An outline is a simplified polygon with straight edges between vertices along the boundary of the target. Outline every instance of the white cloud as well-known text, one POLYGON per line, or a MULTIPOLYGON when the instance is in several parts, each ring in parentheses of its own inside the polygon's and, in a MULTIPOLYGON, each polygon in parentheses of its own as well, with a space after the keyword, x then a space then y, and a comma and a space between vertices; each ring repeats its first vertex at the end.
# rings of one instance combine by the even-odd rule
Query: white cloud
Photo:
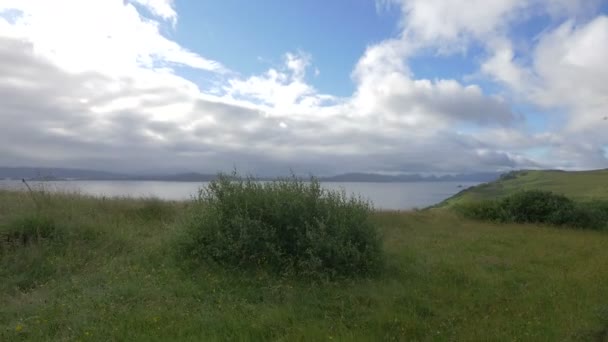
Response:
POLYGON ((527 70, 518 64, 515 58, 515 52, 510 40, 506 39, 497 39, 488 46, 492 49, 491 56, 481 64, 481 72, 492 77, 493 79, 511 86, 511 87, 519 89, 523 93, 529 91, 529 89, 524 89, 529 82, 531 82, 531 76, 527 70))
POLYGON ((482 65, 482 71, 510 88, 514 93, 548 112, 548 116, 557 120, 562 116, 563 123, 560 127, 554 128, 556 133, 569 142, 554 144, 551 156, 555 161, 571 167, 576 164, 591 167, 602 167, 606 165, 606 159, 602 152, 602 147, 608 144, 608 121, 604 120, 608 112, 608 70, 605 65, 608 55, 608 16, 600 16, 578 26, 572 21, 568 21, 553 30, 545 32, 539 39, 531 55, 531 62, 527 64, 517 60, 509 44, 496 48, 493 55, 482 65))
POLYGON ((306 53, 301 52, 297 54, 291 53, 287 53, 285 56, 286 62, 286 66, 292 73, 292 77, 296 80, 303 81, 307 71, 311 64, 311 56, 306 53))
MULTIPOLYGON (((569 167, 605 167, 608 161, 602 152, 608 141, 606 133, 608 121, 602 120, 608 110, 608 78, 605 63, 608 58, 608 18, 596 13, 601 1, 567 0, 379 0, 381 4, 397 5, 403 12, 401 44, 409 44, 410 50, 402 54, 404 58, 426 48, 441 54, 465 53, 473 42, 485 48, 489 57, 481 62, 480 73, 508 88, 500 92, 512 101, 536 106, 546 113, 546 119, 549 124, 545 129, 550 130, 564 139, 574 141, 570 145, 544 142, 529 136, 527 140, 530 149, 535 144, 548 149, 547 159, 543 161, 549 165, 569 167), (536 39, 529 37, 523 45, 511 36, 512 28, 540 15, 552 18, 550 26, 536 39)), ((504 145, 514 147, 514 141, 504 145)))
POLYGON ((547 106, 557 106, 566 103, 577 106, 581 104, 588 106, 608 108, 608 69, 605 64, 608 59, 608 16, 600 16, 583 25, 577 26, 568 21, 556 29, 542 36, 534 53, 533 69, 539 80, 542 89, 537 90, 536 97, 538 102, 547 106))
POLYGON ((455 50, 465 50, 471 40, 483 40, 505 35, 511 24, 524 21, 532 16, 546 14, 554 17, 573 16, 590 11, 597 6, 599 0, 448 0, 376 0, 381 4, 392 4, 398 6, 403 14, 402 25, 404 38, 419 46, 433 46, 441 52, 451 53, 455 50))
POLYGON ((352 100, 355 112, 360 115, 375 116, 392 124, 400 123, 410 127, 434 129, 448 127, 456 122, 465 122, 506 124, 516 119, 502 98, 485 96, 479 87, 474 85, 465 86, 454 80, 447 79, 431 80, 414 78, 406 63, 406 58, 413 49, 403 40, 388 40, 379 44, 369 47, 355 68, 353 76, 358 85, 357 90, 352 100))
MULTIPOLYGON (((605 109, 605 82, 593 80, 591 74, 606 80, 600 68, 603 57, 605 21, 597 20, 580 27, 568 23, 542 36, 536 46, 533 66, 519 61, 505 28, 518 15, 537 8, 542 1, 492 1, 483 12, 477 2, 401 1, 404 15, 403 34, 368 47, 351 74, 356 89, 351 96, 341 98, 320 92, 306 80, 309 72, 319 75, 312 56, 302 51, 285 54, 283 62, 260 74, 244 77, 229 72, 220 64, 187 49, 161 34, 162 27, 179 19, 172 0, 98 1, 63 0, 54 1, 6 0, 0 4, 0 100, 3 104, 0 126, 0 159, 9 164, 41 164, 120 169, 183 168, 210 171, 232 168, 235 164, 244 170, 265 173, 283 173, 289 169, 327 173, 346 171, 431 171, 442 172, 503 169, 556 164, 531 156, 527 151, 539 146, 560 147, 559 153, 549 151, 547 158, 559 155, 565 165, 598 165, 604 157, 595 153, 603 138, 597 133, 565 148, 564 135, 527 134, 521 118, 502 95, 486 95, 480 86, 453 79, 416 79, 407 59, 429 46, 447 54, 465 48, 470 40, 487 39, 490 55, 480 70, 546 107, 563 106, 580 110, 600 111, 605 109), (174 64, 210 72, 219 77, 217 90, 206 90, 174 72, 174 64), (20 14, 9 19, 1 11, 14 8, 20 14), (568 79, 584 82, 584 86, 568 87, 568 79)), ((562 0, 542 3, 551 5, 545 12, 556 15, 579 10, 579 3, 562 0)))
POLYGON ((145 7, 155 15, 165 20, 169 20, 175 23, 177 19, 177 14, 174 8, 174 0, 130 0, 131 2, 140 4, 145 7))
MULTIPOLYGON (((41 0, 6 0, 0 5, 0 9, 14 9, 21 13, 12 24, 0 17, 0 36, 8 36, 22 39, 32 42, 36 54, 49 60, 67 70, 74 72, 95 71, 118 76, 132 73, 139 68, 153 69, 158 68, 170 68, 174 63, 198 69, 220 72, 223 68, 220 63, 205 58, 184 48, 162 35, 159 30, 160 23, 142 16, 132 4, 117 0, 94 1, 64 0, 49 1, 41 0)), ((149 1, 145 4, 160 4, 166 1, 149 1)))
POLYGON ((284 65, 281 69, 273 68, 269 69, 265 74, 252 76, 246 79, 234 78, 229 80, 223 90, 232 98, 241 99, 252 101, 255 104, 261 104, 266 106, 265 109, 273 114, 281 115, 285 115, 292 111, 296 111, 298 106, 315 106, 319 105, 324 101, 333 99, 333 97, 326 95, 318 95, 316 90, 306 82, 305 77, 307 71, 311 64, 311 59, 310 55, 303 53, 287 53, 284 57, 284 65))

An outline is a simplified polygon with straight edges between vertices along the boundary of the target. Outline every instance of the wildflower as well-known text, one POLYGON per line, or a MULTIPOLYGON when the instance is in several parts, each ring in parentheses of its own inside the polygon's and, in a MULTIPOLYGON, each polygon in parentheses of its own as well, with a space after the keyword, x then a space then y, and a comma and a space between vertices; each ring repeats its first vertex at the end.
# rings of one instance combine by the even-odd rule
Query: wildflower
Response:
POLYGON ((24 325, 20 324, 17 324, 15 328, 16 333, 17 332, 21 332, 24 328, 24 325))

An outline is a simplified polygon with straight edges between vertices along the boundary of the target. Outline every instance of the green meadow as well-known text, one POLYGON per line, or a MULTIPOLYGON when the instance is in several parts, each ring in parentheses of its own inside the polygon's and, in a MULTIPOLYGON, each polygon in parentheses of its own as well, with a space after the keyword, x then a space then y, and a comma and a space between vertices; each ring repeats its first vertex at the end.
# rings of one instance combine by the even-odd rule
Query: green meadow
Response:
MULTIPOLYGON (((359 276, 316 278, 274 272, 266 268, 248 268, 190 260, 179 251, 197 204, 190 202, 167 202, 154 199, 113 199, 88 197, 75 194, 55 194, 0 191, 0 341, 51 341, 165 341, 170 340, 219 341, 608 341, 608 232, 529 224, 505 224, 471 220, 448 208, 402 212, 372 212, 369 219, 381 237, 384 261, 378 272, 359 276)), ((585 200, 606 196, 608 172, 568 174, 571 181, 563 185, 564 174, 557 172, 541 173, 534 171, 461 193, 456 199, 491 198, 520 187, 548 189, 585 200)))

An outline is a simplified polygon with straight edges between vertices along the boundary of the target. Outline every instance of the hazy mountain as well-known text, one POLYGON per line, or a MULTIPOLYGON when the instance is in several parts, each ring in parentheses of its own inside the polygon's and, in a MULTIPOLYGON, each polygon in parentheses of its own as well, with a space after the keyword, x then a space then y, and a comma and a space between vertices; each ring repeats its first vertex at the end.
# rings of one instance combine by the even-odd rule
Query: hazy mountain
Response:
POLYGON ((218 176, 214 174, 205 174, 190 172, 186 173, 163 175, 136 176, 136 177, 132 179, 139 180, 167 181, 186 182, 207 182, 214 179, 218 176))
POLYGON ((94 170, 62 168, 47 168, 25 167, 0 167, 0 179, 41 179, 45 180, 62 179, 96 180, 111 180, 126 179, 130 176, 120 174, 94 170))
POLYGON ((417 174, 391 175, 385 175, 369 173, 350 173, 342 174, 330 177, 319 178, 323 181, 338 182, 419 182, 452 181, 475 182, 486 182, 498 179, 501 173, 497 172, 486 172, 484 173, 477 173, 436 176, 432 175, 428 176, 417 174))
MULTIPOLYGON (((204 182, 215 179, 217 175, 211 174, 205 174, 192 172, 175 174, 149 174, 145 175, 139 174, 125 174, 83 169, 57 168, 13 167, 0 167, 0 179, 14 179, 19 180, 23 178, 30 180, 138 180, 161 181, 204 182)), ((331 182, 408 182, 441 181, 484 182, 492 181, 498 179, 501 174, 497 172, 487 172, 483 173, 478 173, 451 175, 435 176, 426 176, 418 174, 386 175, 370 173, 348 173, 326 177, 319 177, 320 181, 331 182)), ((260 177, 257 179, 266 180, 271 179, 266 177, 260 177)))

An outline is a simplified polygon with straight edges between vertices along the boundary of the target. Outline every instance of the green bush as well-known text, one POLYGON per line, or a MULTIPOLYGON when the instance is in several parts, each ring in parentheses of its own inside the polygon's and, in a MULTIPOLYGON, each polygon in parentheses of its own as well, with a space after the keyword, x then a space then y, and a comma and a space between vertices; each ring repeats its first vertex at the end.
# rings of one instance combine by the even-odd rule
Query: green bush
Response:
POLYGON ((54 220, 39 214, 35 214, 19 218, 0 228, 0 239, 5 247, 23 246, 43 240, 47 240, 52 239, 57 236, 58 232, 54 220))
POLYGON ((511 172, 504 173, 500 175, 499 179, 503 181, 514 179, 516 179, 518 176, 519 175, 523 173, 520 171, 509 171, 511 172))
POLYGON ((138 206, 129 212, 130 216, 134 218, 139 219, 146 222, 161 221, 169 220, 173 218, 175 214, 175 210, 173 206, 169 203, 161 200, 157 198, 146 198, 138 202, 138 206))
POLYGON ((549 223, 558 225, 568 223, 572 214, 575 210, 575 206, 573 201, 562 195, 556 194, 550 192, 535 190, 529 190, 516 193, 502 200, 499 206, 504 212, 507 221, 519 223, 549 223))
POLYGON ((467 217, 480 220, 502 222, 506 221, 506 215, 500 205, 500 201, 493 201, 489 200, 485 201, 471 203, 461 204, 454 208, 462 213, 467 217))
POLYGON ((577 204, 578 212, 583 213, 583 217, 586 221, 586 226, 593 227, 599 229, 608 230, 608 201, 593 200, 595 201, 584 202, 577 204))
POLYGON ((460 206, 459 210, 469 218, 509 223, 539 223, 577 228, 604 229, 608 222, 608 203, 600 202, 577 203, 562 195, 546 191, 530 190, 516 193, 501 200, 477 202, 460 206))
POLYGON ((370 221, 371 206, 366 202, 356 198, 347 198, 345 194, 322 189, 317 179, 305 182, 295 177, 268 182, 259 182, 233 174, 233 177, 222 175, 200 191, 194 205, 189 225, 187 240, 183 247, 191 256, 225 265, 247 268, 265 268, 278 273, 318 277, 370 275, 379 271, 382 263, 382 251, 380 235, 370 221))

